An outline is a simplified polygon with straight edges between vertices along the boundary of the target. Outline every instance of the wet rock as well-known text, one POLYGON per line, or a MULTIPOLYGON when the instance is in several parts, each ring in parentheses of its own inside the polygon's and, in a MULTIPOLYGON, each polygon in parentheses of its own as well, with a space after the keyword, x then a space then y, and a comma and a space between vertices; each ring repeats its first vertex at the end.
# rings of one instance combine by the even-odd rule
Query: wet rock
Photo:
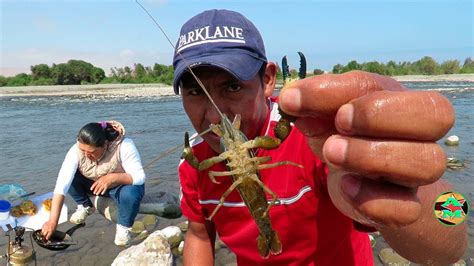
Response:
POLYGON ((465 166, 463 162, 461 160, 454 158, 450 157, 452 158, 447 158, 447 168, 455 170, 457 169, 464 168, 465 166))
POLYGON ((223 249, 216 250, 216 265, 231 265, 236 266, 236 259, 235 254, 228 249, 226 248, 221 248, 223 249))
POLYGON ((115 223, 117 222, 117 211, 118 213, 117 207, 115 203, 112 198, 106 197, 95 196, 91 199, 94 206, 97 210, 99 214, 103 215, 106 219, 115 223))
POLYGON ((177 256, 181 256, 183 255, 184 245, 184 241, 181 241, 178 246, 175 247, 171 249, 171 253, 172 252, 174 256, 179 257, 177 256))
POLYGON ((156 231, 150 235, 147 239, 140 244, 131 247, 122 251, 115 259, 112 264, 113 266, 138 265, 172 265, 172 255, 170 246, 164 234, 160 231, 156 231))
POLYGON ((370 234, 369 233, 369 238, 371 245, 372 249, 376 244, 376 241, 374 236, 370 234))
POLYGON ((379 257, 383 264, 392 266, 395 265, 399 266, 406 265, 410 265, 410 261, 409 261, 398 254, 392 249, 390 248, 383 248, 379 253, 379 257))
POLYGON ((452 264, 452 266, 466 266, 466 262, 462 259, 461 259, 456 262, 457 263, 452 264))
POLYGON ((136 233, 140 233, 145 230, 145 226, 143 222, 139 221, 135 221, 132 227, 132 228, 131 232, 136 233))
POLYGON ((144 216, 142 220, 145 226, 155 226, 157 222, 158 221, 157 216, 148 214, 144 216))
POLYGON ((183 242, 182 240, 178 246, 178 251, 179 255, 182 255, 183 254, 184 246, 184 241, 183 242))
POLYGON ((181 222, 176 225, 177 226, 181 229, 182 232, 186 232, 188 229, 188 222, 187 220, 182 222, 181 222))
POLYGON ((225 248, 226 246, 224 242, 218 238, 219 239, 216 239, 215 243, 215 247, 216 251, 218 249, 225 248))
MULTIPOLYGON (((140 205, 139 214, 150 214, 170 219, 180 218, 182 214, 179 204, 179 198, 175 195, 161 191, 153 192, 145 195, 140 205)), ((101 214, 108 220, 116 223, 117 219, 117 207, 114 200, 108 197, 93 196, 92 200, 93 204, 99 213, 101 214)))
POLYGON ((142 200, 140 207, 139 213, 146 214, 152 214, 169 219, 174 219, 178 218, 182 216, 179 199, 177 195, 169 193, 162 191, 159 191, 146 194, 142 200))
POLYGON ((175 248, 174 246, 171 250, 172 255, 173 253, 173 256, 180 256, 179 252, 179 248, 177 245, 175 248))
POLYGON ((173 248, 173 247, 177 247, 179 244, 183 239, 183 234, 179 227, 175 226, 169 226, 165 228, 159 231, 161 231, 161 232, 165 237, 168 241, 170 246, 173 248))
POLYGON ((445 143, 446 145, 451 146, 458 146, 459 144, 459 137, 455 135, 453 135, 446 138, 445 143))

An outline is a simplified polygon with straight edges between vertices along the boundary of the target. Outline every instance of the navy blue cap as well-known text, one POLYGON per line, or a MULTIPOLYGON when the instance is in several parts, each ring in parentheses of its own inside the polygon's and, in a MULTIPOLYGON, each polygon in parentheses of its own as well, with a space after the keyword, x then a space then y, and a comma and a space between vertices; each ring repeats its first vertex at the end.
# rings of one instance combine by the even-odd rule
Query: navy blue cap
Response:
POLYGON ((263 64, 267 60, 263 41, 261 36, 254 24, 241 14, 233 11, 225 10, 218 10, 214 9, 203 12, 193 17, 184 24, 181 29, 180 36, 177 42, 173 60, 174 72, 174 80, 173 85, 175 93, 179 95, 179 81, 184 73, 188 70, 188 66, 192 68, 198 66, 212 66, 220 68, 228 72, 240 80, 249 80, 254 77, 263 64))

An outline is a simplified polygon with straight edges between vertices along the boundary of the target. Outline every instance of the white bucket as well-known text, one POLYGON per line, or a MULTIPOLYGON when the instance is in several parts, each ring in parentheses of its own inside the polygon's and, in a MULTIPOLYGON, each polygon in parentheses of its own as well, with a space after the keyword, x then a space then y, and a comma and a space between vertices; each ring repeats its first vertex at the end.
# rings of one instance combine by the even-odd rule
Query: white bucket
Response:
POLYGON ((0 200, 0 221, 5 220, 9 218, 9 213, 11 208, 11 204, 7 201, 3 200, 0 200))

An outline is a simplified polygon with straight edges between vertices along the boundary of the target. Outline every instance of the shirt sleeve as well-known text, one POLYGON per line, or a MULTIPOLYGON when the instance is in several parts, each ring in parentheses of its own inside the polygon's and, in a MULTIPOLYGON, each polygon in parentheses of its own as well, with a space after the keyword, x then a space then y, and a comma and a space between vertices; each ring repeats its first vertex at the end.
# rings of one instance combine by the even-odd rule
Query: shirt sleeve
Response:
POLYGON ((122 163, 122 166, 126 173, 132 175, 133 185, 140 185, 144 184, 146 177, 141 161, 141 159, 137 149, 133 141, 129 138, 125 138, 122 142, 120 149, 120 155, 122 163))
POLYGON ((79 160, 77 152, 77 144, 74 144, 67 153, 57 177, 56 186, 55 184, 54 194, 66 195, 74 178, 74 176, 78 168, 78 162, 79 160))
POLYGON ((201 223, 206 222, 202 213, 202 208, 199 202, 199 198, 198 187, 197 183, 198 177, 197 170, 193 168, 187 163, 183 160, 179 163, 178 171, 181 188, 180 186, 180 201, 182 213, 191 221, 201 223))

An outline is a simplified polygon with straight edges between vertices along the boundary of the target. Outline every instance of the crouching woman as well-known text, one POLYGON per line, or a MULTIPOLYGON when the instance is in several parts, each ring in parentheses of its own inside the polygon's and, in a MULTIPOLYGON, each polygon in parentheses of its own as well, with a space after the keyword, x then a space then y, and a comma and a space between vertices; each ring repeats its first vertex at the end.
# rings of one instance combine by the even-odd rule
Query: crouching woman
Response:
POLYGON ((56 183, 49 220, 42 226, 42 233, 48 240, 56 229, 64 199, 67 192, 77 204, 77 210, 70 216, 70 222, 77 224, 85 223, 86 218, 95 211, 90 196, 94 195, 111 197, 116 202, 118 210, 117 225, 114 243, 119 246, 124 246, 129 244, 133 237, 131 229, 145 191, 144 184, 146 178, 139 154, 133 141, 125 136, 125 130, 122 124, 116 121, 96 122, 87 124, 81 128, 78 134, 76 143, 69 150, 60 169, 56 183))

